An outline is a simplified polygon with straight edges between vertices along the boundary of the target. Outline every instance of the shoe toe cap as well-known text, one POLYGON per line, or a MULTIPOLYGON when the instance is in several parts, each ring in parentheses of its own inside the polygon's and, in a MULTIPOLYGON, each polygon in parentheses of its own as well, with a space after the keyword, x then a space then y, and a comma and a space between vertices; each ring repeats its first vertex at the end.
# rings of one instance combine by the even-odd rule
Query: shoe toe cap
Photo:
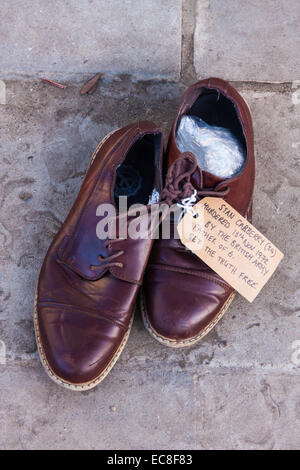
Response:
POLYGON ((48 372, 57 379, 72 385, 84 385, 100 379, 113 359, 124 336, 124 330, 109 320, 74 309, 66 309, 46 306, 38 308, 38 336, 39 346, 46 364, 49 368, 48 372))
POLYGON ((232 292, 222 284, 204 276, 200 277, 193 274, 161 270, 155 269, 147 275, 146 281, 144 285, 143 296, 144 314, 146 318, 146 326, 150 327, 154 335, 157 334, 161 340, 172 343, 186 342, 189 340, 195 341, 197 335, 205 336, 205 329, 209 329, 221 310, 226 300, 232 292))

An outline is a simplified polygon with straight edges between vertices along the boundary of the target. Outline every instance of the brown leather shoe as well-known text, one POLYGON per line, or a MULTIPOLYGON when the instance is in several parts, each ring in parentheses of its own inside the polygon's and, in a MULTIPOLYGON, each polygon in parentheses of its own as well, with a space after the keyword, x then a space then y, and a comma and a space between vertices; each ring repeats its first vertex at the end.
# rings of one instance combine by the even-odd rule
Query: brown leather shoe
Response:
MULTIPOLYGON (((254 163, 254 147, 252 123, 249 109, 245 101, 230 84, 218 78, 211 78, 199 82, 187 89, 183 97, 170 134, 167 153, 167 163, 170 167, 167 175, 165 187, 161 198, 169 203, 175 203, 192 194, 195 187, 199 199, 208 195, 223 198, 245 217, 251 218, 255 168, 254 163), (242 171, 235 177, 223 180, 207 172, 201 171, 193 154, 187 153, 181 154, 175 142, 175 134, 180 117, 185 114, 196 115, 209 124, 229 128, 240 142, 247 158, 242 171)), ((165 345, 175 347, 184 347, 194 344, 208 333, 224 314, 234 297, 234 289, 229 285, 190 251, 186 250, 179 240, 173 237, 169 240, 159 240, 154 244, 144 280, 141 304, 145 326, 152 336, 165 345)))
POLYGON ((38 348, 42 362, 47 372, 54 381, 72 390, 87 390, 98 384, 109 372, 117 360, 127 341, 132 323, 136 299, 153 242, 151 239, 100 239, 96 233, 96 227, 100 219, 95 214, 100 204, 109 203, 116 207, 120 195, 128 196, 128 204, 138 203, 149 204, 149 198, 160 194, 161 188, 161 162, 163 147, 162 135, 156 125, 150 122, 139 122, 109 134, 98 146, 94 153, 78 196, 62 227, 49 248, 41 270, 37 286, 34 313, 34 323, 38 348))

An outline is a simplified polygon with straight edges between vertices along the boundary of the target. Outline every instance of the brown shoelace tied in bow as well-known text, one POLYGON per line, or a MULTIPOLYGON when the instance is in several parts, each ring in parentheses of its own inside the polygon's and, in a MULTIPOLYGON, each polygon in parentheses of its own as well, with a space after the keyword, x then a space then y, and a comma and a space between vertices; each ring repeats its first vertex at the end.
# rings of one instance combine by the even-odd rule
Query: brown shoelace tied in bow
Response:
POLYGON ((160 202, 164 202, 170 206, 174 203, 180 202, 180 200, 190 197, 196 190, 197 192, 196 196, 198 200, 206 196, 219 197, 223 197, 227 195, 229 191, 228 187, 222 189, 218 189, 219 183, 214 188, 203 188, 203 173, 198 164, 195 156, 191 153, 185 152, 173 162, 168 171, 166 178, 165 186, 161 194, 161 198, 160 202), (192 176, 197 170, 200 177, 200 182, 199 189, 194 188, 191 179, 192 176))

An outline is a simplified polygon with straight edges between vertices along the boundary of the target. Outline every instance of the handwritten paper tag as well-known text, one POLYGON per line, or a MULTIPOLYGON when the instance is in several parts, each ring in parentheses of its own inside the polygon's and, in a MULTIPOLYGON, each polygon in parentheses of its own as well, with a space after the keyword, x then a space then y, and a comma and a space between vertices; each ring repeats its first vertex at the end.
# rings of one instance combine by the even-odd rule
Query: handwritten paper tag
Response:
POLYGON ((202 260, 237 291, 249 301, 253 301, 275 270, 283 257, 283 253, 279 250, 248 221, 243 217, 225 201, 212 197, 206 197, 197 203, 193 208, 198 215, 196 217, 187 212, 183 217, 177 227, 181 242, 202 260))

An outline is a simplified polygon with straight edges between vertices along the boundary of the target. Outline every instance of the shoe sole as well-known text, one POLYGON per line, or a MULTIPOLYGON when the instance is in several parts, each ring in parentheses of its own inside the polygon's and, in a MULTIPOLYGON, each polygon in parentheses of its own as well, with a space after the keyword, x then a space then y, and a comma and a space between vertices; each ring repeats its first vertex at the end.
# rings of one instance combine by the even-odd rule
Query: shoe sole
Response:
POLYGON ((169 347, 178 348, 183 348, 191 346, 195 344, 205 337, 214 327, 221 319, 229 307, 233 300, 236 294, 234 291, 228 298, 225 303, 216 316, 208 325, 198 334, 192 337, 185 340, 179 340, 181 341, 170 339, 158 334, 151 326, 149 321, 145 304, 143 292, 141 290, 140 295, 140 304, 144 325, 146 329, 150 334, 154 338, 159 342, 169 347))
MULTIPOLYGON (((114 366, 126 345, 132 327, 134 316, 134 311, 130 321, 128 329, 119 347, 109 363, 99 376, 89 382, 78 384, 73 384, 64 380, 56 374, 54 372, 51 368, 47 360, 42 344, 38 322, 37 301, 37 290, 36 288, 34 303, 34 328, 37 346, 41 362, 47 374, 56 384, 73 391, 84 391, 89 390, 95 387, 104 379, 114 366)), ((93 153, 86 171, 88 171, 93 162, 97 153, 106 140, 119 129, 116 129, 108 134, 102 139, 93 153)))

